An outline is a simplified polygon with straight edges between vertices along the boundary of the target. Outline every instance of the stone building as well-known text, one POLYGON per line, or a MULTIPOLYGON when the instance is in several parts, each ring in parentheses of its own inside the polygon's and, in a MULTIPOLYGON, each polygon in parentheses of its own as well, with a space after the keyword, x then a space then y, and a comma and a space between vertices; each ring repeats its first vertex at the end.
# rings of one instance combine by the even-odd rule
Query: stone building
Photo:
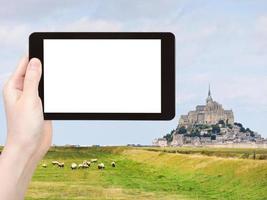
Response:
POLYGON ((191 141, 192 145, 197 146, 199 146, 201 144, 200 137, 192 137, 191 141))
POLYGON ((152 142, 153 146, 157 146, 164 147, 168 146, 167 140, 164 138, 158 138, 156 139, 152 142))
POLYGON ((179 118, 179 123, 178 127, 182 127, 183 126, 186 128, 196 124, 215 124, 222 120, 226 123, 230 124, 234 124, 234 118, 233 111, 231 110, 224 110, 221 104, 218 103, 212 99, 210 88, 209 87, 208 96, 206 100, 206 105, 198 105, 196 106, 196 110, 192 111, 191 111, 186 115, 181 115, 180 120, 179 118))
POLYGON ((174 134, 173 137, 173 139, 171 143, 171 146, 182 146, 184 143, 184 135, 182 134, 174 134))
POLYGON ((210 144, 212 140, 211 141, 211 137, 201 137, 200 140, 201 143, 204 144, 210 144))

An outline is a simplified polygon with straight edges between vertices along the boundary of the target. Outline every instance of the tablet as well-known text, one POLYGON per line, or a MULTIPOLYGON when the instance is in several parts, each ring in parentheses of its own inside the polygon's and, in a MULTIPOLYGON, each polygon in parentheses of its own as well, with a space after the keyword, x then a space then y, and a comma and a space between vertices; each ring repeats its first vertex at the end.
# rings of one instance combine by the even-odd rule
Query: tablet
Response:
POLYGON ((37 32, 31 34, 29 38, 29 58, 35 57, 40 59, 43 65, 42 69, 43 71, 39 86, 39 94, 43 105, 44 119, 49 120, 171 120, 175 115, 175 37, 172 33, 164 32, 54 32, 37 32))

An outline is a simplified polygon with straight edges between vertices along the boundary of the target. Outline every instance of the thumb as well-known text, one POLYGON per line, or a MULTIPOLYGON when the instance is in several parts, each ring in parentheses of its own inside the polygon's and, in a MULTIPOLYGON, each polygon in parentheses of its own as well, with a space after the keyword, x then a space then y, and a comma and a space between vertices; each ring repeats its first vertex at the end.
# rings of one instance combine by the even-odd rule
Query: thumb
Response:
POLYGON ((41 76, 42 71, 41 68, 41 64, 40 60, 36 58, 32 58, 28 64, 25 76, 23 90, 23 94, 24 94, 28 97, 37 97, 38 95, 38 87, 41 76))

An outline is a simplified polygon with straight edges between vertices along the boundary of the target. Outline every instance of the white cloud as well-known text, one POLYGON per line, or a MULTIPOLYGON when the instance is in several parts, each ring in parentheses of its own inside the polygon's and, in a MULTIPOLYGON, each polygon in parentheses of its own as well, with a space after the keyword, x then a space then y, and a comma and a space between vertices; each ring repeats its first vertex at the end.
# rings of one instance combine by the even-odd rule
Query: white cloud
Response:
POLYGON ((255 41, 255 48, 257 48, 257 53, 259 54, 263 54, 267 55, 267 15, 261 15, 256 21, 255 41))
POLYGON ((197 74, 184 77, 181 76, 180 85, 183 89, 181 90, 179 95, 181 103, 186 103, 186 101, 198 101, 199 103, 203 102, 203 98, 207 93, 208 84, 211 83, 212 92, 214 99, 220 101, 218 102, 236 106, 243 106, 249 108, 253 108, 254 110, 263 109, 267 111, 267 75, 248 76, 240 76, 228 75, 216 76, 212 73, 204 73, 202 74, 197 74), (192 93, 187 93, 190 91, 192 93), (184 99, 185 101, 181 101, 184 99))
POLYGON ((258 18, 256 24, 257 22, 256 26, 257 30, 263 32, 263 33, 267 33, 267 15, 263 15, 258 18))
POLYGON ((148 18, 153 18, 159 20, 167 18, 170 12, 177 12, 178 9, 188 3, 188 1, 180 0, 181 1, 173 0, 157 0, 149 1, 137 0, 133 1, 117 0, 104 0, 100 1, 96 0, 78 0, 80 1, 72 0, 22 0, 24 1, 16 0, 1 0, 0 15, 0 21, 32 21, 36 20, 40 22, 44 21, 49 18, 56 20, 59 18, 64 18, 73 17, 73 13, 75 13, 75 17, 88 16, 93 16, 96 18, 107 20, 117 20, 121 21, 136 20, 142 20, 148 18))
POLYGON ((177 104, 184 104, 189 102, 192 101, 192 100, 197 98, 197 95, 195 93, 183 92, 179 93, 181 92, 178 92, 176 99, 177 104))
POLYGON ((0 45, 5 47, 6 48, 17 48, 23 45, 28 37, 29 31, 29 26, 25 25, 26 24, 23 24, 19 25, 0 25, 0 45))
POLYGON ((82 4, 87 4, 97 2, 93 0, 90 0, 90 2, 85 1, 65 0, 44 0, 46 1, 40 0, 22 0, 24 1, 16 0, 1 0, 0 13, 0 21, 5 22, 5 21, 10 22, 16 22, 27 21, 25 20, 34 22, 35 20, 39 22, 49 16, 59 13, 63 14, 66 9, 70 10, 80 6, 82 4))
POLYGON ((238 102, 241 104, 246 105, 249 107, 253 107, 257 109, 262 108, 260 109, 265 109, 267 112, 267 75, 262 75, 264 76, 253 77, 247 76, 249 77, 238 77, 230 79, 224 84, 222 83, 218 85, 218 90, 224 91, 223 94, 219 95, 222 100, 230 101, 234 102, 238 102))
POLYGON ((55 30, 74 31, 101 31, 120 31, 122 26, 119 22, 106 20, 98 19, 91 19, 87 17, 84 17, 58 28, 55 28, 55 30))

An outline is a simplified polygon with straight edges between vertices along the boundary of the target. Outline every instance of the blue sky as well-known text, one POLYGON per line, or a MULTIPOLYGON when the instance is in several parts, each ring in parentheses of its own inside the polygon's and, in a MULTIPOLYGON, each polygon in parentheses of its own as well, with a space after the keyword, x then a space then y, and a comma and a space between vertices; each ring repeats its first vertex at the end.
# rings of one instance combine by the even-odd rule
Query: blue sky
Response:
MULTIPOLYGON (((171 121, 160 121, 156 122, 142 121, 54 121, 54 133, 53 144, 91 144, 114 145, 133 143, 150 144, 153 138, 163 135, 176 127, 180 115, 194 109, 195 105, 205 103, 209 82, 211 86, 213 99, 224 105, 224 109, 233 109, 235 116, 235 120, 267 137, 267 2, 263 0, 248 1, 244 0, 222 1, 180 0, 97 0, 86 1, 64 0, 48 0, 44 1, 36 0, 2 0, 0 10, 0 88, 4 81, 15 68, 19 58, 27 52, 28 44, 28 36, 31 32, 40 31, 170 31, 176 34, 177 84, 176 98, 177 106, 176 117, 171 121)), ((6 129, 2 98, 0 102, 0 144, 5 143, 6 129)))

